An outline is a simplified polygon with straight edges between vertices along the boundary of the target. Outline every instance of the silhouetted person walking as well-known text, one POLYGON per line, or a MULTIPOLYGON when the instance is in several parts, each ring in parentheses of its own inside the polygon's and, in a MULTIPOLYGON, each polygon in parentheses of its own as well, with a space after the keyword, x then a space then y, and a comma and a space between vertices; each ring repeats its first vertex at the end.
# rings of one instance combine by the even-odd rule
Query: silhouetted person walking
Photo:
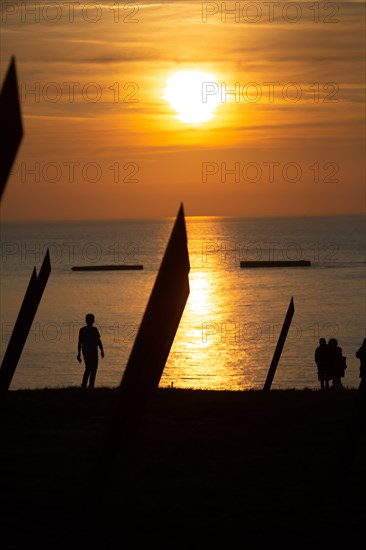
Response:
POLYGON ((329 389, 329 378, 330 380, 329 371, 330 371, 329 364, 329 349, 325 339, 321 337, 319 341, 319 345, 315 351, 315 362, 317 366, 317 370, 318 378, 322 390, 329 389))
POLYGON ((343 356, 342 349, 338 346, 338 342, 335 338, 331 338, 328 343, 329 353, 330 372, 330 376, 332 379, 332 384, 333 388, 338 389, 344 388, 342 384, 341 379, 345 374, 346 362, 345 363, 346 358, 343 356))
POLYGON ((360 361, 360 373, 359 375, 361 379, 360 387, 362 384, 363 390, 366 383, 366 339, 365 337, 361 346, 355 354, 356 356, 360 361))
POLYGON ((97 328, 93 326, 95 320, 94 315, 89 313, 85 316, 86 326, 82 327, 79 332, 77 360, 81 363, 81 351, 83 355, 85 366, 85 370, 82 381, 82 388, 86 388, 89 380, 89 388, 94 388, 95 381, 98 364, 98 348, 100 349, 102 358, 104 358, 104 351, 99 332, 97 328))

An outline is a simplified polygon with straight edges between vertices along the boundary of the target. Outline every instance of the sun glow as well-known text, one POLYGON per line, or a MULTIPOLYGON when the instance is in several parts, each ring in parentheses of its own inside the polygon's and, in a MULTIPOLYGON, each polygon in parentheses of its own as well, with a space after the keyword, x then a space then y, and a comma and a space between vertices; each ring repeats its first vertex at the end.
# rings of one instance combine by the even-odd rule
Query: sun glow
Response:
POLYGON ((168 78, 163 97, 177 113, 176 118, 184 123, 191 124, 201 124, 210 120, 215 116, 215 111, 221 100, 221 96, 218 90, 216 75, 204 72, 191 70, 193 71, 178 71, 168 78))

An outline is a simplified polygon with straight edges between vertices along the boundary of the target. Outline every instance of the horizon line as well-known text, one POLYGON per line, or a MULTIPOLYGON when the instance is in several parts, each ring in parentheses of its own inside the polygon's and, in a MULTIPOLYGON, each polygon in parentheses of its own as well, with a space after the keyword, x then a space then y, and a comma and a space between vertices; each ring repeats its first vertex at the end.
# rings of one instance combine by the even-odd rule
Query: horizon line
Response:
MULTIPOLYGON (((175 219, 176 215, 149 216, 145 216, 102 218, 86 218, 78 219, 74 218, 22 219, 18 219, 0 220, 0 225, 9 224, 36 223, 107 223, 106 222, 159 221, 165 220, 169 221, 175 219)), ((294 214, 268 215, 239 215, 195 214, 189 215, 185 214, 185 219, 189 220, 200 219, 235 219, 239 220, 248 219, 290 219, 299 218, 303 219, 320 218, 350 217, 365 216, 365 212, 354 212, 352 213, 343 213, 303 214, 299 215, 294 214)))

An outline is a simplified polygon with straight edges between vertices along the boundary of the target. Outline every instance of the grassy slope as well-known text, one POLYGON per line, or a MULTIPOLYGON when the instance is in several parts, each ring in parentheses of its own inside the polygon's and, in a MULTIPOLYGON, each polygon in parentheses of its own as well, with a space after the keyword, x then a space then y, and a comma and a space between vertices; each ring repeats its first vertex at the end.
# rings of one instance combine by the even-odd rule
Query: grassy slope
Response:
POLYGON ((6 548, 39 548, 42 541, 59 548, 123 547, 115 542, 124 539, 123 548, 132 548, 148 532, 150 542, 159 529, 160 547, 163 533, 167 548, 213 548, 222 537, 222 548, 237 548, 237 540, 247 543, 249 548, 271 547, 274 541, 291 544, 338 541, 356 542, 362 537, 366 509, 365 436, 361 437, 348 479, 338 472, 342 454, 353 425, 356 390, 346 390, 341 393, 313 391, 229 392, 159 389, 148 406, 135 439, 126 444, 110 463, 103 496, 98 498, 97 515, 93 518, 88 507, 88 490, 93 491, 96 461, 106 427, 114 409, 116 391, 102 388, 89 392, 74 388, 56 390, 22 391, 10 392, 1 413, 1 534, 6 548), (199 529, 192 539, 192 528, 199 529))

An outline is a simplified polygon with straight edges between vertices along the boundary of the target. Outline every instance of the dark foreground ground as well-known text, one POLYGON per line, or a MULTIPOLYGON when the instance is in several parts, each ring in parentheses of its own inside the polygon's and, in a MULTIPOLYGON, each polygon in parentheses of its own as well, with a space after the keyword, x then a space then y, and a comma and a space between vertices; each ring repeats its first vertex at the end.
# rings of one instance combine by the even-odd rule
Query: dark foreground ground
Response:
POLYGON ((13 548, 47 548, 51 549, 92 548, 196 548, 251 549, 283 546, 295 548, 326 548, 335 543, 357 548, 366 542, 366 470, 365 413, 363 408, 362 433, 350 459, 350 469, 343 462, 344 453, 356 433, 357 391, 348 389, 338 393, 305 390, 225 392, 159 389, 147 408, 135 438, 126 444, 108 464, 103 494, 96 496, 96 509, 91 505, 97 486, 97 460, 117 394, 115 390, 101 388, 91 392, 69 387, 69 389, 10 392, 0 412, 1 456, 0 546, 3 550, 13 548))

